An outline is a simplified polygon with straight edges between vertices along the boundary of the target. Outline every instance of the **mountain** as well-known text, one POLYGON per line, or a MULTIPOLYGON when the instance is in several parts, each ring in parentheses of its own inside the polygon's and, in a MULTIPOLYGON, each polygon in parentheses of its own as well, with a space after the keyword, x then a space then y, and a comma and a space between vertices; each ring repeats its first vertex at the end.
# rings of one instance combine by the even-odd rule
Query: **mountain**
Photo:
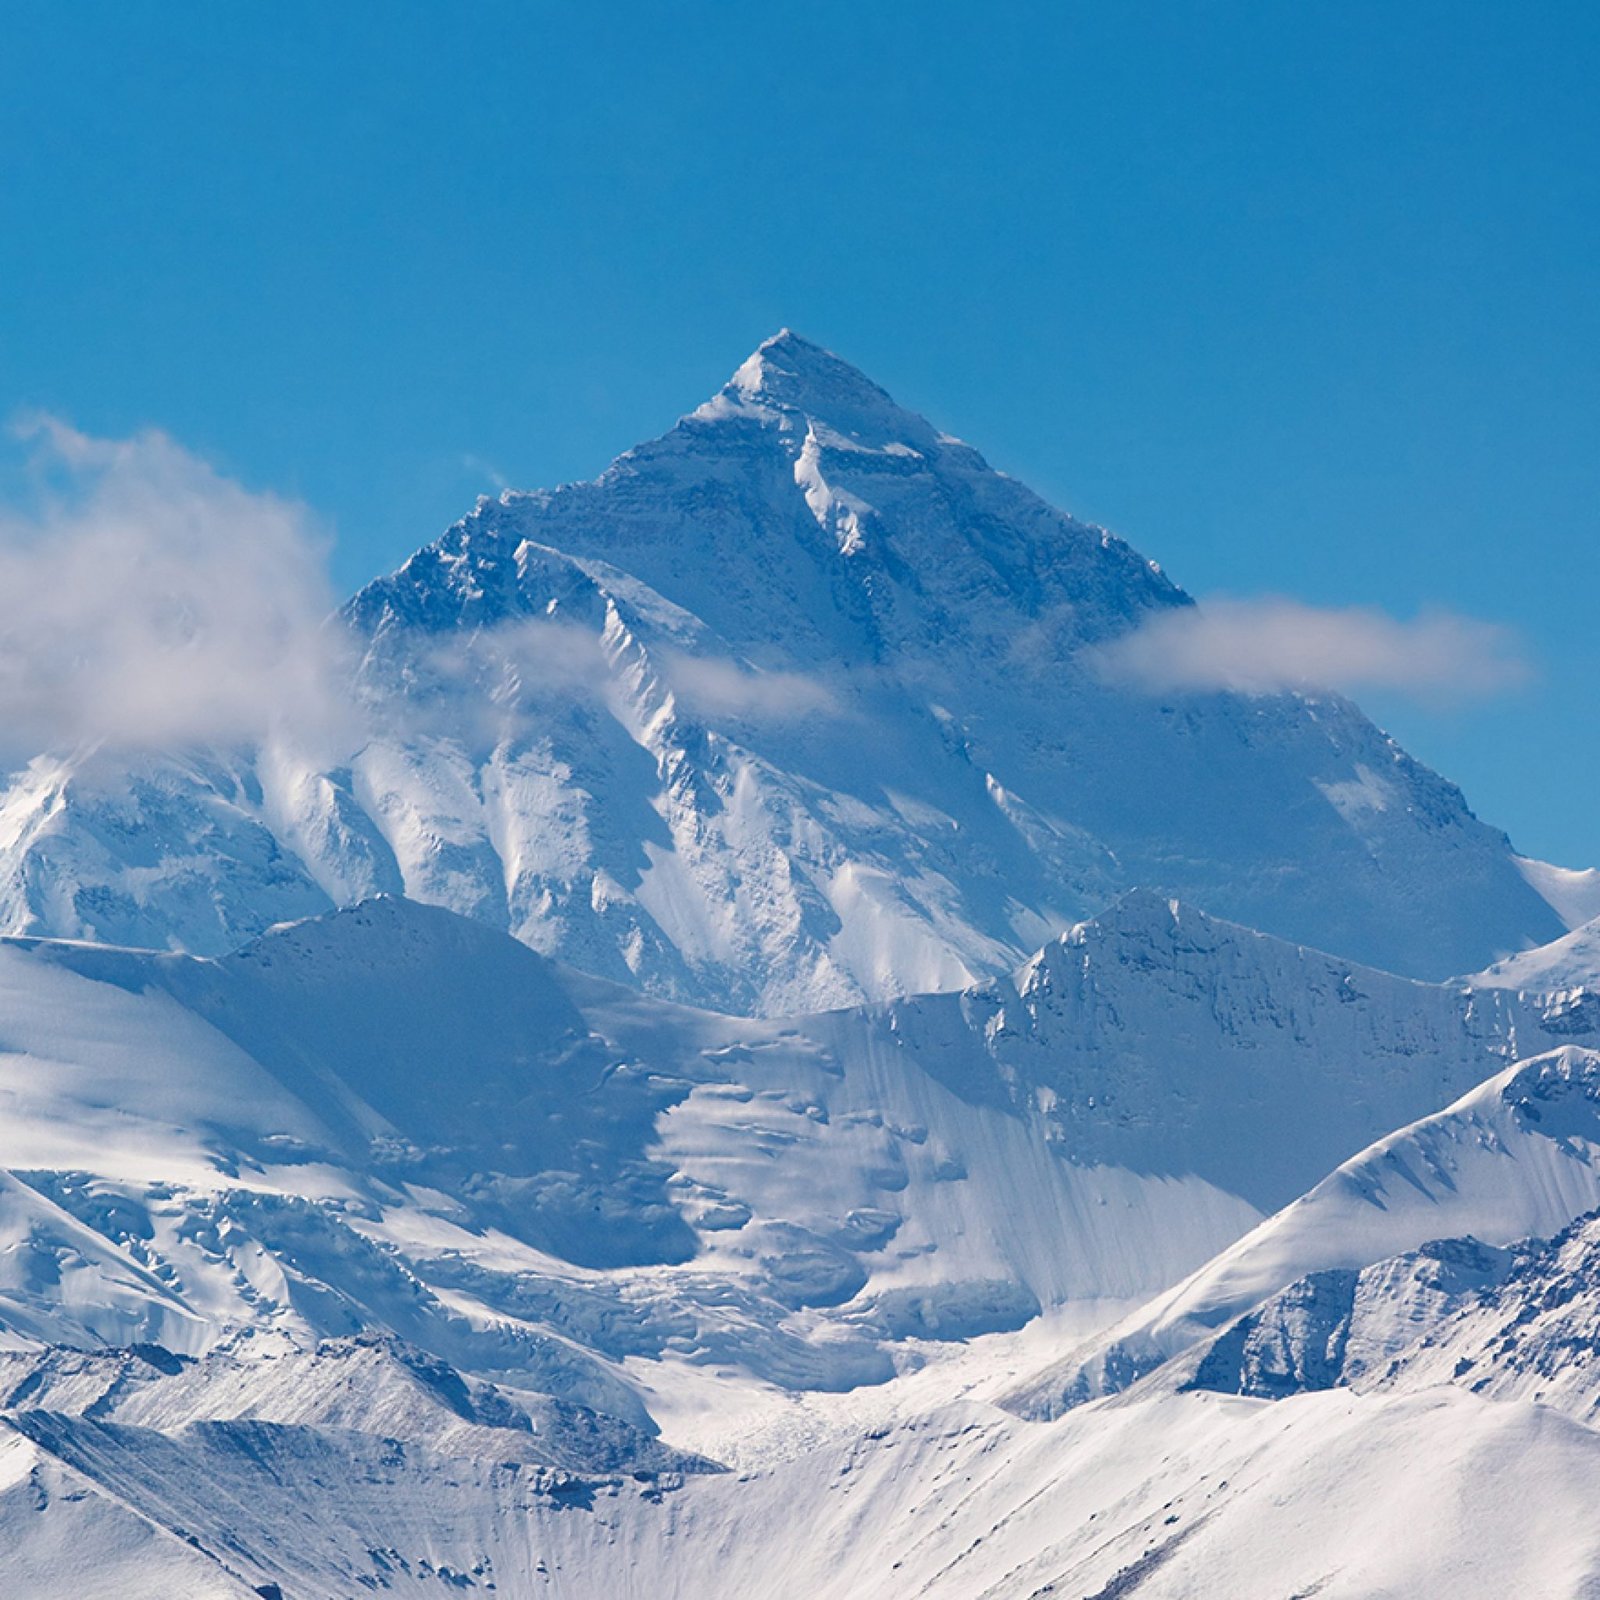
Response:
POLYGON ((1600 1013, 1595 876, 1528 861, 1344 701, 1329 696, 1141 695, 1107 678, 1105 645, 1191 601, 1125 543, 1061 515, 828 353, 786 333, 762 346, 717 397, 590 483, 487 502, 334 618, 358 739, 340 753, 291 726, 251 749, 42 752, 0 792, 0 1104, 0 1588, 38 1600, 141 1596, 340 1600, 357 1593, 636 1596, 1130 1597, 1597 1593, 1600 1545, 1587 1490, 1600 1466, 1600 1013))
MULTIPOLYGON (((1321 1346, 1325 1363, 1331 1337, 1347 1352, 1349 1301, 1362 1270, 1437 1240, 1464 1236, 1491 1246, 1553 1235, 1600 1204, 1600 1052, 1568 1045, 1509 1067, 1446 1108, 1378 1140, 1182 1282, 1015 1392, 1009 1399, 1025 1415, 1050 1416, 1102 1394, 1117 1392, 1231 1325, 1209 1348, 1206 1363, 1247 1360, 1246 1345, 1277 1337, 1285 1320, 1321 1346)), ((1422 1320, 1411 1297, 1401 1295, 1395 1320, 1401 1328, 1422 1320)), ((1454 1263, 1458 1257, 1434 1251, 1427 1260, 1454 1263)), ((1460 1253, 1472 1270, 1482 1270, 1475 1253, 1460 1253)))
POLYGON ((276 922, 402 891, 510 932, 540 952, 667 999, 769 1016, 962 986, 1008 972, 1048 939, 1140 884, 1254 927, 1390 971, 1438 979, 1555 938, 1586 891, 1575 876, 1521 861, 1455 791, 1336 696, 1145 695, 1106 680, 1099 647, 1190 599, 1121 540, 1060 513, 828 353, 787 331, 761 346, 717 396, 590 482, 487 502, 348 604, 342 617, 359 663, 347 692, 365 720, 361 747, 332 762, 287 731, 261 749, 130 756, 108 749, 42 754, 0 795, 0 925, 13 931, 220 954, 276 922))
POLYGON ((1510 1069, 1447 1111, 1381 1143, 1140 1314, 1138 1325, 1178 1349, 1183 1325, 1204 1335, 1148 1382, 1156 1386, 1277 1398, 1340 1387, 1371 1393, 1421 1393, 1448 1383, 1494 1399, 1536 1401, 1592 1425, 1600 1397, 1600 1190, 1593 1172, 1600 1154, 1600 1055, 1569 1047, 1510 1069), (1364 1205, 1366 1223, 1347 1214, 1364 1205))
POLYGON ((1548 944, 1526 950, 1495 963, 1469 980, 1477 988, 1497 987, 1547 993, 1568 992, 1572 1005, 1600 1005, 1600 917, 1586 922, 1548 944))
POLYGON ((648 1397, 619 1361, 735 1367, 787 1390, 835 1390, 888 1379, 907 1340, 949 1341, 1021 1326, 1050 1307, 1118 1310, 1171 1284, 1312 1182, 1341 1152, 1481 1079, 1530 1040, 1553 1044, 1545 1001, 1512 992, 1432 986, 1369 971, 1138 894, 1060 938, 1012 977, 965 990, 774 1022, 694 1012, 553 964, 502 933, 439 909, 387 898, 275 930, 228 957, 204 958, 26 939, 0 942, 0 1088, 9 1109, 0 1129, 0 1331, 49 1344, 151 1344, 198 1357, 245 1328, 308 1343, 380 1330, 488 1381, 510 1381, 648 1426, 648 1397))
POLYGON ((0 1527, 8 1581, 31 1600, 185 1595, 200 1600, 334 1600, 354 1594, 547 1594, 563 1600, 732 1600, 771 1589, 829 1600, 917 1595, 935 1600, 1009 1600, 1017 1595, 1156 1600, 1220 1593, 1248 1598, 1303 1595, 1582 1596, 1600 1573, 1590 1489, 1600 1458, 1596 1432, 1546 1406, 1487 1400, 1447 1384, 1420 1395, 1305 1394, 1276 1403, 1210 1394, 1165 1396, 1115 1410, 1080 1410, 1048 1424, 1022 1422, 978 1401, 951 1401, 912 1420, 876 1422, 762 1470, 716 1475, 647 1471, 577 1476, 490 1455, 451 1454, 370 1434, 253 1420, 199 1422, 172 1430, 27 1410, 0 1420, 0 1527))
MULTIPOLYGON (((389 898, 282 927, 218 959, 12 937, 0 951, 0 1539, 21 1592, 315 1596, 539 1583, 556 1595, 742 1593, 769 1567, 806 1593, 1012 1593, 1020 1571, 1091 1595, 1221 1566, 1263 1592, 1325 1576, 1337 1503, 1345 1527, 1377 1513, 1449 1437, 1454 1453, 1414 1508, 1442 1531, 1380 1571, 1395 1581, 1443 1559, 1482 1464, 1514 1449, 1523 1475, 1590 1471, 1592 1434, 1551 1429, 1495 1400, 1400 1386, 1361 1405, 1301 1386, 1291 1425, 1217 1407, 1219 1395, 1169 1382, 1122 1417, 1087 1406, 1045 1425, 995 1406, 1043 1347, 1075 1343, 1175 1282, 1249 1284, 1227 1307, 1255 1308, 1345 1240, 1343 1262, 1393 1255, 1442 1214, 1485 1235, 1552 1231, 1600 1195, 1585 1158, 1600 1057, 1571 1046, 1506 1069, 1505 1059, 1569 1025, 1560 998, 1400 979, 1226 923, 1146 893, 1059 937, 1011 976, 965 989, 771 1022, 693 1011, 561 966, 479 922, 389 898), (1270 1222, 1262 1215, 1314 1182, 1329 1155, 1491 1074, 1463 1100, 1389 1138, 1270 1222), (1291 1559, 1260 1531, 1270 1506, 1290 1501, 1309 1524, 1291 1559)), ((1500 1542, 1474 1593, 1547 1560, 1539 1523, 1483 1512, 1500 1542)))
POLYGON ((1600 1213, 1587 1212, 1555 1235, 1495 1248, 1471 1236, 1438 1240, 1356 1271, 1313 1272, 1275 1293, 1175 1364, 1189 1389, 1273 1398, 1345 1386, 1367 1393, 1418 1393, 1450 1383, 1498 1400, 1522 1399, 1553 1407, 1591 1426, 1600 1398, 1600 1374, 1596 1362, 1600 1315, 1600 1213))
POLYGON ((1416 1392, 1447 1381, 1496 1400, 1526 1400, 1552 1407, 1592 1426, 1600 1400, 1600 1217, 1591 1211, 1550 1239, 1535 1239, 1503 1251, 1479 1250, 1486 1260, 1449 1295, 1434 1301, 1434 1315, 1409 1331, 1412 1337, 1381 1366, 1371 1365, 1371 1382, 1390 1391, 1416 1392))

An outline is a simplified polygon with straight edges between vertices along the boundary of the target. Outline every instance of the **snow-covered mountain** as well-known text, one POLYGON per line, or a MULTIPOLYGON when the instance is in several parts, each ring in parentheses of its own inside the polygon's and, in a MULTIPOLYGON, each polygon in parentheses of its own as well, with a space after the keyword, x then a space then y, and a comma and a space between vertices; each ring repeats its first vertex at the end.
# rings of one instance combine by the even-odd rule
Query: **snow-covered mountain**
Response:
MULTIPOLYGON (((517 1588, 532 1571, 556 1594, 742 1593, 740 1574, 782 1559, 804 1592, 917 1592, 897 1560, 932 1594, 1006 1593, 1007 1571, 1058 1568, 1104 1586, 1170 1539, 1172 1504, 1207 1505, 1210 1533, 1173 1570, 1261 1516, 1268 1495, 1326 1493, 1312 1440, 1335 1430, 1346 1465, 1369 1453, 1379 1477, 1416 1471, 1419 1417, 1456 1431, 1467 1462, 1506 1446, 1509 1427, 1528 1462, 1581 1464, 1588 1432, 1551 1439, 1485 1399, 1442 1419, 1433 1394, 1403 1392, 1366 1414, 1315 1409, 1275 1450, 1280 1477, 1241 1471, 1280 1430, 1168 1385, 1133 1424, 1079 1411, 1042 1434, 991 1403, 1055 1339, 1070 1342, 1277 1226, 1262 1215, 1309 1186, 1340 1151, 1492 1074, 1467 1100, 1375 1148, 1428 1146, 1454 1205, 1479 1193, 1508 1238, 1558 1227, 1597 1196, 1573 1123, 1597 1057, 1571 1048, 1507 1070, 1504 1061, 1561 1037, 1567 1014, 1542 995, 1396 979, 1138 893, 1056 940, 1012 976, 966 989, 788 1020, 746 1020, 682 1008, 553 964, 503 934, 441 910, 389 898, 279 929, 227 957, 205 958, 27 939, 0 942, 0 1531, 29 1592, 339 1595, 370 1584, 517 1588), (1086 1516, 1050 1459, 1106 1476, 1105 1533, 1066 1534, 1042 1513, 1086 1516), (925 1502, 945 1509, 888 1557, 881 1534, 925 1502), (1240 1463, 1242 1481, 1226 1492, 1193 1477, 1198 1457, 1240 1463), (1006 1527, 982 1560, 957 1559, 984 1515, 1006 1527), (946 1499, 948 1477, 982 1470, 979 1500, 946 1499), (737 1482, 715 1464, 750 1456, 737 1482), (1147 1470, 1156 1437, 1171 1471, 1147 1470)), ((1364 1236, 1340 1215, 1361 1264, 1411 1244, 1404 1227, 1364 1236)), ((1299 1245, 1245 1297, 1252 1306, 1307 1270, 1299 1245)), ((1374 1155, 1390 1218, 1404 1217, 1407 1187, 1374 1155)), ((1509 1526, 1505 1562, 1531 1559, 1509 1526)))
POLYGON ((41 755, 0 797, 0 925, 15 931, 219 954, 275 922, 399 891, 506 929, 537 950, 660 996, 764 1016, 961 986, 1008 971, 1042 943, 1136 884, 1385 970, 1442 978, 1558 936, 1569 877, 1514 858, 1503 835, 1475 820, 1461 796, 1335 696, 1192 694, 1153 698, 1105 680, 1095 649, 1189 598, 1119 539, 1061 514, 826 352, 787 332, 763 344, 716 397, 589 483, 489 501, 348 605, 366 742, 332 764, 285 732, 264 750, 130 757, 106 749, 41 755))
POLYGON ((383 1329, 483 1377, 505 1375, 640 1422, 646 1409, 613 1368, 628 1357, 736 1365, 791 1389, 835 1389, 889 1377, 903 1338, 953 1339, 1025 1324, 1043 1308, 1141 1300, 1183 1275, 1310 1184, 1344 1150, 1476 1082, 1526 1047, 1550 1045, 1546 1001, 1512 992, 1431 986, 1355 967, 1141 895, 1050 945, 1014 977, 961 991, 771 1023, 687 1010, 551 964, 503 934, 440 910, 388 898, 279 930, 215 960, 25 939, 0 943, 0 1012, 3 1023, 0 1215, 12 1241, 0 1264, 0 1328, 55 1343, 150 1343, 198 1356, 241 1327, 310 1340, 383 1329))
MULTIPOLYGON (((1531 1399, 1593 1424, 1600 1392, 1600 1054, 1569 1047, 1509 1069, 1442 1114, 1386 1139, 1243 1240, 1098 1344, 1087 1366, 1104 1368, 1104 1350, 1121 1349, 1130 1379, 1136 1341, 1180 1352, 1148 1385, 1278 1398, 1350 1385, 1364 1393, 1419 1393, 1448 1382, 1496 1399, 1531 1399)), ((1046 1402, 1052 1385, 1035 1381, 1021 1399, 1046 1402)))
MULTIPOLYGON (((1439 1239, 1467 1236, 1491 1246, 1555 1234, 1600 1204, 1600 1053, 1570 1045, 1508 1067, 1447 1108, 1377 1141, 1182 1282, 1009 1397, 1023 1414, 1049 1416, 1103 1394, 1121 1391, 1230 1323, 1227 1351, 1253 1338, 1275 1336, 1283 1319, 1315 1331, 1352 1289, 1361 1270, 1439 1239), (1265 1303, 1271 1304, 1266 1335, 1246 1316, 1265 1303)), ((1402 1324, 1418 1314, 1406 1299, 1402 1324)))
POLYGON ((1566 993, 1574 1004, 1582 1003, 1582 994, 1588 993, 1591 1004, 1600 1005, 1600 917, 1585 922, 1551 943, 1520 952, 1497 962, 1467 981, 1480 988, 1497 987, 1548 993, 1566 993))
POLYGON ((8 1580, 31 1600, 99 1597, 328 1600, 360 1593, 553 1595, 561 1600, 729 1600, 770 1591, 846 1600, 865 1595, 970 1600, 1057 1595, 1164 1600, 1217 1592, 1252 1600, 1289 1595, 1583 1596, 1600 1566, 1592 1499, 1600 1435, 1548 1406, 1483 1399, 1445 1384, 1416 1395, 1306 1394, 1275 1403, 1213 1394, 1166 1395, 1111 1411, 1093 1407, 1045 1424, 1023 1422, 978 1401, 949 1402, 912 1420, 871 1422, 755 1473, 706 1475, 652 1469, 583 1475, 530 1466, 516 1454, 451 1454, 373 1434, 249 1419, 198 1421, 169 1430, 38 1409, 10 1412, 0 1427, 0 1526, 8 1580))
POLYGON ((41 752, 0 795, 0 1204, 0 1594, 325 1600, 371 1592, 626 1597, 1113 1597, 1595 1594, 1600 1538, 1588 1488, 1600 1464, 1600 944, 1596 876, 1528 861, 1344 701, 1327 696, 1142 695, 1108 680, 1100 647, 1189 600, 1125 543, 1059 514, 829 354, 787 333, 763 345, 717 397, 590 483, 486 502, 331 623, 355 644, 347 690, 364 734, 342 755, 294 726, 250 750, 41 752))

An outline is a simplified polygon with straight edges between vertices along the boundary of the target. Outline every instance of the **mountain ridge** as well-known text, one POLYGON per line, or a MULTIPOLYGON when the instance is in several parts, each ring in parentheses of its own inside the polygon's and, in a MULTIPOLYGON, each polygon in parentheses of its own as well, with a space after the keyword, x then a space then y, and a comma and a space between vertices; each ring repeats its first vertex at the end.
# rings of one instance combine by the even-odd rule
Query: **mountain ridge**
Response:
POLYGON ((254 749, 41 756, 0 795, 0 928, 216 954, 280 920, 395 891, 505 927, 534 948, 661 997, 771 1016, 962 985, 1004 971, 1138 882, 1230 919, 1393 971, 1439 979, 1557 936, 1563 923, 1501 833, 1477 821, 1454 785, 1425 769, 1339 696, 1194 694, 1156 698, 1108 682, 1088 661, 1096 645, 1189 598, 1125 541, 1052 508, 829 353, 789 333, 763 344, 718 395, 587 482, 486 501, 344 607, 363 742, 336 762, 284 736, 254 749))

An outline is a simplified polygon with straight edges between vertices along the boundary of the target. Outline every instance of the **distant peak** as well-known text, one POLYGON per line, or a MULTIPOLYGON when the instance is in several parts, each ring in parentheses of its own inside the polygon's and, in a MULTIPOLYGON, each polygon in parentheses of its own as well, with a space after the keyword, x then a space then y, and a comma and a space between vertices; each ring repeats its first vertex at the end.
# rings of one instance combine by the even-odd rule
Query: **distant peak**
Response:
POLYGON ((769 353, 780 353, 785 350, 806 353, 848 366, 831 352, 804 337, 791 328, 785 326, 763 341, 754 354, 758 356, 769 353))
POLYGON ((755 352, 736 370, 728 387, 748 396, 802 409, 842 401, 888 411, 898 411, 893 399, 860 371, 830 351, 785 328, 762 342, 755 352))
MULTIPOLYGON (((785 327, 767 339, 740 365, 718 398, 723 402, 760 406, 803 416, 808 420, 873 443, 893 439, 908 442, 933 442, 937 435, 925 419, 900 407, 885 390, 841 357, 785 327)), ((722 409, 715 400, 701 414, 722 409)))

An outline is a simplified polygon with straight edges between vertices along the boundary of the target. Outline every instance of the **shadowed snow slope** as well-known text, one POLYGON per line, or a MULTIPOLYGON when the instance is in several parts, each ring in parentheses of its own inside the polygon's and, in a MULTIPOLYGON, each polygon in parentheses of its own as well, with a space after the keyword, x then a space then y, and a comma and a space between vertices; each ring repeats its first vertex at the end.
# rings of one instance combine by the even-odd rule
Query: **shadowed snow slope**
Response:
POLYGON ((264 751, 130 759, 105 750, 39 758, 0 797, 0 922, 13 930, 218 953, 282 918, 399 890, 510 931, 538 950, 665 997, 769 1016, 964 984, 1007 971, 1042 942, 1135 883, 1152 884, 1217 913, 1390 970, 1437 977, 1555 937, 1563 924, 1546 898, 1573 876, 1536 871, 1468 811, 1461 797, 1337 697, 1137 694, 1101 678, 1091 649, 1188 598, 1124 542, 1057 512, 828 353, 787 332, 763 345, 717 397, 589 483, 489 501, 347 606, 369 738, 349 759, 330 763, 303 753, 291 728, 264 751))
MULTIPOLYGON (((1566 1046, 1504 1070, 1447 1108, 1381 1139, 1169 1291, 1017 1391, 1010 1401, 1026 1415, 1051 1415, 1100 1394, 1121 1390, 1300 1279, 1337 1301, 1359 1270, 1435 1240, 1465 1235, 1493 1246, 1555 1233, 1600 1204, 1600 1053, 1566 1046)), ((1301 1318, 1315 1321, 1326 1306, 1309 1290, 1296 1301, 1301 1318)))

